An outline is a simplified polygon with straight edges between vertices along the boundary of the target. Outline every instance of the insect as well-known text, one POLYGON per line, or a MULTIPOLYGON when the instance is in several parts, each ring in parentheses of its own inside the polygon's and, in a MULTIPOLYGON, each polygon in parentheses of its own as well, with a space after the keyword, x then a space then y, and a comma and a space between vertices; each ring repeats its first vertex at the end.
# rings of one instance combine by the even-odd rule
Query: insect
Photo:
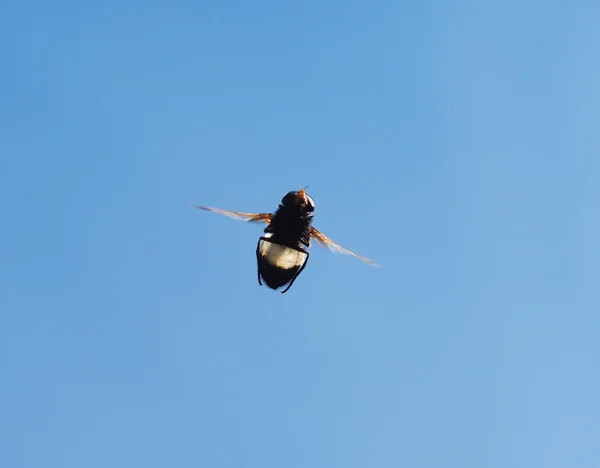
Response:
POLYGON ((333 241, 312 226, 315 207, 313 199, 301 188, 297 191, 290 191, 282 199, 278 207, 274 213, 245 213, 204 206, 195 205, 200 209, 214 212, 240 220, 267 223, 264 233, 258 240, 256 251, 259 285, 265 284, 270 288, 276 290, 285 286, 281 293, 286 293, 306 266, 310 253, 306 250, 310 245, 311 239, 315 239, 325 246, 336 252, 351 255, 373 266, 379 266, 369 259, 358 255, 343 247, 333 241))

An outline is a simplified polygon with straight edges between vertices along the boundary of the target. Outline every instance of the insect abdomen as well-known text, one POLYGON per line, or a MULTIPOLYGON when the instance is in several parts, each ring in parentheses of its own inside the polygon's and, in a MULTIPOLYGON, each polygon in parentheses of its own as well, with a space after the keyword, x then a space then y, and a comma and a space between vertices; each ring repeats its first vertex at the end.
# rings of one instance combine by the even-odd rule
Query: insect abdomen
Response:
POLYGON ((308 260, 309 254, 305 251, 277 243, 273 242, 267 238, 261 238, 257 247, 257 256, 259 279, 262 278, 268 287, 273 289, 277 289, 293 281, 299 274, 305 266, 308 260))

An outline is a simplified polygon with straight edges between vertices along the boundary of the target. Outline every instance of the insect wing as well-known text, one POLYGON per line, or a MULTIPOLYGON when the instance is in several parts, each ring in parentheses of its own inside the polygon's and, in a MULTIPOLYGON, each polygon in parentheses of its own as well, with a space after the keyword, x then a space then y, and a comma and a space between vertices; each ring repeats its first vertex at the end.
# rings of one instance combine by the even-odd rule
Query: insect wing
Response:
POLYGON ((239 220, 251 222, 263 222, 270 223, 273 215, 270 213, 249 213, 239 212, 221 209, 212 207, 196 205, 196 208, 203 210, 210 211, 230 217, 239 220))
POLYGON ((333 241, 323 234, 320 231, 313 227, 310 236, 318 241, 324 246, 335 252, 353 256, 374 267, 379 267, 379 265, 375 263, 371 260, 367 258, 361 256, 345 248, 333 241))

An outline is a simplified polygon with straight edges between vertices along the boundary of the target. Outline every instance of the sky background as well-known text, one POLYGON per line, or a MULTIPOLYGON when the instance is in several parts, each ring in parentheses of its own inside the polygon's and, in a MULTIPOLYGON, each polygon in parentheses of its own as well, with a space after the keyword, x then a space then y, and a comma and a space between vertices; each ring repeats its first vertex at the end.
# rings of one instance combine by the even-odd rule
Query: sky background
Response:
POLYGON ((91 2, 5 2, 0 20, 0 208, 0 466, 8 468, 156 467, 597 468, 600 464, 600 215, 600 38, 598 2, 467 2, 333 1, 91 2), (307 183, 316 205, 315 225, 335 241, 382 264, 381 270, 315 245, 306 269, 285 296, 256 284, 255 246, 262 228, 193 209, 195 203, 243 211, 273 211, 285 193, 307 183))

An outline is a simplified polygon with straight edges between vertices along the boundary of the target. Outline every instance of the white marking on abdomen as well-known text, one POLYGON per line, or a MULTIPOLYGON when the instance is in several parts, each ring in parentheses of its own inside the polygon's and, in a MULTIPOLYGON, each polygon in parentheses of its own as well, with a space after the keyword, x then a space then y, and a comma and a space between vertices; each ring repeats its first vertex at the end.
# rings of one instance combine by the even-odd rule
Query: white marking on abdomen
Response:
POLYGON ((282 245, 267 241, 262 241, 260 249, 260 253, 268 263, 276 267, 284 269, 289 269, 302 266, 307 257, 307 254, 291 248, 282 245))

